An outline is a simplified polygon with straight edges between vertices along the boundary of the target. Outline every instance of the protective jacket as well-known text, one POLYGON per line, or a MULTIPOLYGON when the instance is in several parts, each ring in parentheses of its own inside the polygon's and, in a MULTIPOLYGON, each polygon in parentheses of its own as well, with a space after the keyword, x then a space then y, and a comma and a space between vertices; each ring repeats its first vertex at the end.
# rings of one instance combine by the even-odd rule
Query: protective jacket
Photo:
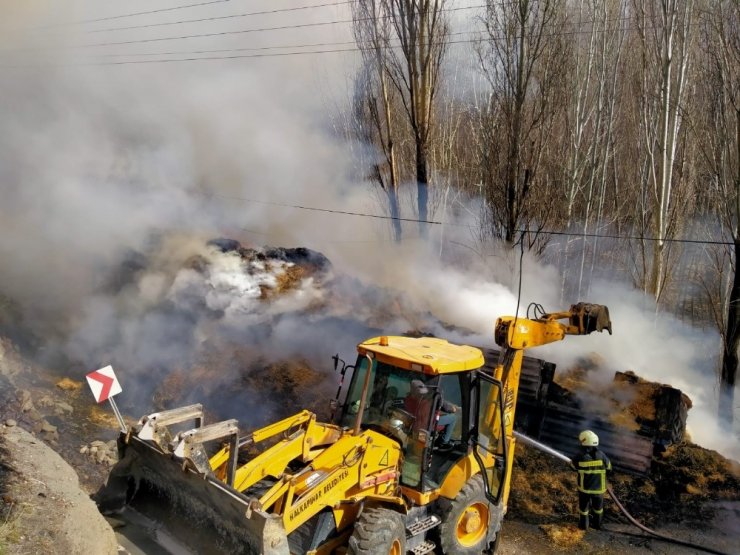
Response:
POLYGON ((594 447, 582 450, 574 459, 572 464, 574 468, 578 473, 578 490, 583 493, 590 494, 603 494, 606 490, 606 476, 607 472, 611 472, 611 463, 606 455, 601 451, 594 447))

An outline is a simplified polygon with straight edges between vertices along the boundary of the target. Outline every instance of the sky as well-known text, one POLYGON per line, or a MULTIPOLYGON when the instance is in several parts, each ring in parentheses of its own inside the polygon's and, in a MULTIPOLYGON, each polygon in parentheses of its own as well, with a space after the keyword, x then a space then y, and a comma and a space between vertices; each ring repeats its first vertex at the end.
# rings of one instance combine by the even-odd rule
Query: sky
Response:
MULTIPOLYGON (((303 10, 293 9, 321 2, 223 0, 178 10, 188 2, 91 0, 19 2, 0 0, 0 160, 0 292, 23 304, 29 325, 49 336, 72 335, 75 354, 112 332, 139 339, 155 322, 131 318, 125 333, 118 326, 121 297, 99 294, 107 275, 132 251, 149 250, 161 237, 186 236, 171 257, 179 261, 201 251, 204 241, 215 236, 237 237, 244 245, 306 246, 324 253, 340 271, 375 286, 391 287, 441 320, 473 330, 477 341, 491 344, 495 317, 516 311, 519 261, 516 254, 490 245, 482 256, 471 256, 466 245, 474 245, 475 213, 432 227, 428 244, 419 240, 414 224, 405 225, 407 241, 394 246, 386 220, 293 208, 286 205, 382 215, 382 208, 356 157, 370 147, 349 139, 341 130, 346 125, 358 61, 353 50, 348 4, 338 2, 303 10), (306 54, 318 50, 339 50, 322 54, 306 54), (223 57, 197 61, 163 61, 223 57)), ((715 416, 717 336, 711 332, 689 328, 667 315, 657 318, 650 302, 625 284, 599 283, 589 301, 610 306, 616 335, 571 339, 533 354, 554 360, 563 368, 594 351, 605 359, 603 375, 607 381, 616 370, 633 370, 642 376, 681 388, 695 400, 688 420, 694 441, 740 458, 738 436, 719 429, 715 416)), ((561 300, 559 272, 528 255, 523 258, 521 314, 529 302, 539 302, 552 311, 568 308, 561 300)), ((475 73, 463 45, 450 49, 450 74, 460 76, 451 91, 464 99, 470 92, 475 73)), ((454 30, 468 29, 473 9, 453 12, 454 30)), ((157 277, 149 276, 136 292, 143 300, 157 277)), ((339 334, 346 354, 360 339, 339 334)), ((322 341, 327 358, 340 348, 322 341)), ((403 216, 414 217, 407 205, 403 216)))

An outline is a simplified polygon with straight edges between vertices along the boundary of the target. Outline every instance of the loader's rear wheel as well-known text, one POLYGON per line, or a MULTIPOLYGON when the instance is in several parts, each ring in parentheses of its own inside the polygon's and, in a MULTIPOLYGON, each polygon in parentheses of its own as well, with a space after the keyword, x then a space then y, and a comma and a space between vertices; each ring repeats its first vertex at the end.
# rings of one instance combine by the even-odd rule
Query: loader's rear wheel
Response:
POLYGON ((368 508, 364 510, 355 524, 353 533, 349 541, 348 555, 406 555, 406 532, 403 517, 397 512, 387 508, 377 508, 368 508))
POLYGON ((448 555, 480 555, 493 541, 493 533, 500 525, 500 512, 486 500, 482 476, 476 476, 465 485, 455 499, 449 502, 442 515, 442 522, 439 528, 439 540, 442 552, 448 555))

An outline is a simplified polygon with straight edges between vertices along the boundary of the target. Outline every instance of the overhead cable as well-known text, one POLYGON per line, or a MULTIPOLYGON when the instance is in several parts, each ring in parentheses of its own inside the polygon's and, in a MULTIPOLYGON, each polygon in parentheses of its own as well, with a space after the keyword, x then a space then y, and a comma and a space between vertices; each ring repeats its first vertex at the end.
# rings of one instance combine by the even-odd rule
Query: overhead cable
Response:
MULTIPOLYGON (((54 67, 72 67, 166 63, 241 59, 295 56, 350 52, 358 52, 366 49, 356 46, 344 48, 245 55, 207 56, 202 57, 168 58, 149 60, 123 60, 107 62, 101 61, 62 64, 2 65, 0 69, 28 69, 54 67)), ((356 42, 344 41, 338 42, 321 43, 251 48, 242 48, 207 50, 153 53, 111 54, 96 54, 91 57, 139 57, 144 56, 193 54, 252 51, 261 51, 282 48, 299 48, 317 46, 350 45, 356 42)), ((452 45, 471 44, 500 41, 504 37, 492 37, 483 35, 472 39, 448 41, 440 41, 436 44, 452 45)), ((223 34, 253 32, 268 30, 280 30, 292 28, 318 26, 331 24, 339 22, 332 22, 305 24, 301 25, 218 33, 223 34)), ((546 34, 542 36, 562 36, 587 34, 592 32, 588 30, 580 30, 546 34)), ((617 31, 630 31, 636 29, 632 27, 622 27, 620 28, 605 29, 598 32, 617 31)), ((126 43, 107 43, 93 46, 107 46, 117 44, 129 44, 143 41, 130 41, 126 43)), ((382 49, 400 49, 401 45, 388 44, 382 49)), ((213 36, 210 34, 203 35, 187 35, 180 38, 190 38, 202 36, 213 36)), ((480 33, 480 31, 452 33, 452 35, 480 33)), ((174 37, 160 39, 156 38, 148 41, 174 40, 174 37)), ((0 54, 13 51, 12 50, 0 50, 0 54)))
MULTIPOLYGON (((358 22, 363 21, 369 21, 378 18, 366 17, 368 18, 335 20, 322 22, 306 23, 271 27, 253 28, 248 29, 195 34, 166 37, 158 37, 146 39, 137 39, 125 41, 76 45, 64 47, 64 49, 74 49, 124 45, 186 39, 211 37, 242 34, 260 32, 285 30, 311 27, 315 27, 358 22)), ((451 12, 475 9, 485 7, 485 5, 468 6, 444 9, 439 11, 451 12)), ((0 52, 11 52, 24 51, 43 50, 43 48, 18 48, 16 49, 5 49, 0 52)))
POLYGON ((297 209, 320 212, 362 217, 420 223, 435 225, 440 225, 444 223, 439 221, 397 217, 348 211, 318 207, 311 207, 270 201, 266 201, 254 199, 201 192, 193 192, 196 194, 208 197, 219 198, 230 200, 236 200, 251 203, 297 209))
POLYGON ((220 16, 215 16, 203 18, 183 20, 170 22, 163 22, 114 28, 96 29, 87 31, 87 33, 95 33, 131 30, 191 23, 197 23, 255 16, 275 14, 289 12, 302 11, 326 7, 345 5, 351 3, 351 0, 334 2, 287 8, 275 9, 220 16))
POLYGON ((109 16, 100 18, 67 22, 59 23, 51 26, 36 28, 39 29, 75 25, 100 22, 132 17, 173 11, 222 3, 228 2, 232 0, 212 0, 208 1, 185 5, 176 6, 145 11, 109 16))
MULTIPOLYGON (((456 227, 471 227, 467 224, 432 220, 426 220, 411 218, 405 218, 382 215, 323 208, 324 207, 313 207, 253 199, 236 196, 194 191, 190 191, 195 194, 213 198, 217 198, 296 209, 371 218, 435 225, 444 225, 456 227)), ((714 240, 663 238, 627 235, 600 234, 576 232, 568 232, 545 230, 515 229, 516 233, 524 235, 529 233, 556 236, 568 236, 586 238, 598 238, 624 240, 634 240, 654 242, 700 244, 723 245, 734 245, 733 242, 714 240)))

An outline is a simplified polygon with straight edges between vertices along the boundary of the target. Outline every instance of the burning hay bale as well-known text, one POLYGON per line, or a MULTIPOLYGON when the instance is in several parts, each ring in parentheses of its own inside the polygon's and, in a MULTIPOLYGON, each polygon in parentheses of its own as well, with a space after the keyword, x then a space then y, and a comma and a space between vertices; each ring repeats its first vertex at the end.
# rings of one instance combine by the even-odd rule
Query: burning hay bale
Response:
POLYGON ((555 379, 559 385, 551 389, 551 402, 583 410, 596 417, 600 417, 617 427, 640 433, 664 446, 684 440, 687 413, 692 405, 691 400, 679 390, 668 385, 644 380, 631 371, 616 372, 613 381, 607 383, 594 379, 590 374, 600 366, 597 360, 586 361, 555 379))
MULTIPOLYGON (((617 372, 612 382, 599 381, 590 373, 599 367, 595 358, 555 377, 556 382, 549 384, 545 419, 538 433, 543 442, 570 456, 577 450, 577 432, 587 427, 598 432, 602 447, 616 467, 611 483, 618 497, 634 515, 650 526, 679 522, 698 525, 711 519, 718 504, 739 502, 740 465, 716 453, 688 442, 685 433, 686 414, 692 404, 688 397, 670 386, 644 380, 630 372, 617 372)), ((573 549, 578 540, 561 530, 563 523, 573 523, 577 512, 576 477, 566 465, 519 443, 516 452, 509 511, 517 518, 527 522, 548 525, 542 528, 554 546, 562 545, 563 550, 573 549)), ((608 499, 605 507, 607 522, 618 513, 608 499)))
POLYGON ((614 391, 630 391, 632 395, 628 395, 625 402, 620 404, 615 402, 616 414, 629 414, 640 429, 646 429, 653 435, 655 443, 661 446, 665 446, 683 441, 685 435, 687 414, 692 405, 690 398, 679 390, 668 385, 646 381, 629 371, 615 373, 614 384, 614 391))
MULTIPOLYGON (((331 269, 331 263, 324 255, 306 248, 297 248, 267 247, 263 249, 258 249, 243 247, 237 240, 221 238, 209 241, 207 245, 216 247, 223 253, 233 253, 241 259, 245 272, 252 276, 265 275, 275 279, 265 279, 259 284, 260 294, 260 299, 265 300, 301 287, 304 279, 315 279, 320 280, 326 277, 331 269)), ((201 267, 207 270, 207 263, 201 267)))
POLYGON ((687 414, 691 406, 691 400, 679 390, 668 385, 647 381, 630 372, 616 372, 613 381, 607 382, 595 375, 600 363, 596 358, 584 361, 566 372, 556 376, 548 390, 546 415, 539 436, 547 443, 569 455, 574 455, 577 446, 574 439, 582 429, 591 428, 604 440, 605 451, 615 465, 624 469, 641 473, 649 472, 653 454, 685 439, 687 414))

